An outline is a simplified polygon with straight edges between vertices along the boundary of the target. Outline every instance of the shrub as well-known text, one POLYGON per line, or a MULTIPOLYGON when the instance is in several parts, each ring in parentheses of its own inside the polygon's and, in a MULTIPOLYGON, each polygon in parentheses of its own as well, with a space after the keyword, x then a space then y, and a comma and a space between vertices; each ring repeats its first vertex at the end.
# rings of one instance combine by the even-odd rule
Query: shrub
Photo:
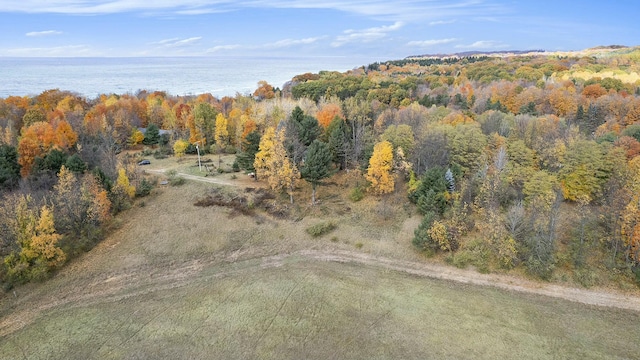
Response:
POLYGON ((144 197, 149 195, 154 186, 154 184, 146 179, 147 178, 143 178, 140 182, 136 188, 135 195, 137 197, 144 197))
POLYGON ((358 186, 352 190, 349 195, 350 200, 354 202, 357 202, 363 199, 365 194, 364 189, 360 186, 358 186))
POLYGON ((172 186, 178 186, 183 185, 186 181, 184 178, 176 176, 177 177, 173 177, 169 178, 169 185, 172 186))
POLYGON ((178 176, 176 170, 170 170, 165 173, 166 174, 168 178, 168 182, 170 186, 178 186, 182 185, 187 181, 183 178, 178 176))
POLYGON ((412 242, 414 246, 418 249, 422 251, 426 251, 430 253, 434 253, 438 246, 435 242, 431 237, 428 230, 430 229, 436 217, 435 212, 427 212, 423 218, 423 219, 418 227, 414 232, 414 237, 412 242))
POLYGON ((336 225, 332 222, 323 222, 316 224, 306 229, 306 232, 312 236, 313 237, 319 237, 324 235, 330 232, 336 228, 336 225))

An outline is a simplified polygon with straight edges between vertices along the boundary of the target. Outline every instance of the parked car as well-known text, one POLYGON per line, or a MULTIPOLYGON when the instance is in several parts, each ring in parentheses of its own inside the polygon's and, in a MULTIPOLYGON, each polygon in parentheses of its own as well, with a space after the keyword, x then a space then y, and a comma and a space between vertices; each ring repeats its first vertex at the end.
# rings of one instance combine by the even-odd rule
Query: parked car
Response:
POLYGON ((146 160, 142 160, 137 164, 140 165, 149 165, 150 163, 150 161, 145 159, 146 160))

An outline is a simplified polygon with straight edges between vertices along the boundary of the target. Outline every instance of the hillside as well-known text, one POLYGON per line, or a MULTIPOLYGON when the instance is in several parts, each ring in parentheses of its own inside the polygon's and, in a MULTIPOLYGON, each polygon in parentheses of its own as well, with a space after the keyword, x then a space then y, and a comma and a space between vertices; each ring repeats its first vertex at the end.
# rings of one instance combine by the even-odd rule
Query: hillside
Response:
MULTIPOLYGON (((202 358, 214 353, 223 358, 316 358, 458 358, 473 354, 477 359, 517 355, 522 358, 591 358, 617 356, 631 359, 637 351, 639 302, 633 311, 597 307, 536 295, 545 289, 527 281, 478 274, 471 271, 448 270, 442 265, 426 265, 410 248, 412 218, 398 212, 387 222, 380 223, 366 203, 353 203, 347 217, 361 219, 355 226, 344 216, 307 210, 303 219, 280 219, 259 211, 252 215, 240 215, 225 207, 195 207, 193 202, 215 189, 215 185, 191 181, 182 186, 157 189, 141 204, 128 211, 126 217, 116 218, 117 228, 93 250, 75 260, 45 283, 22 286, 0 300, 0 352, 9 358, 202 358), (304 229, 329 218, 337 222, 337 232, 313 239, 304 229), (469 286, 481 278, 485 286, 469 286), (599 334, 616 331, 616 336, 603 337, 599 334), (515 282, 521 290, 500 290, 513 288, 515 282)), ((594 301, 598 293, 580 290, 578 301, 594 301)), ((347 200, 335 199, 323 205, 331 210, 347 200)))
POLYGON ((523 356, 576 358, 631 357, 637 352, 638 289, 640 269, 640 49, 613 46, 563 54, 486 54, 468 57, 408 58, 371 64, 343 73, 328 71, 296 76, 281 90, 261 80, 253 95, 217 98, 209 94, 175 96, 162 91, 112 94, 86 99, 70 91, 51 89, 33 97, 0 98, 0 217, 1 348, 9 353, 37 357, 86 358, 94 348, 98 357, 202 357, 212 352, 240 358, 292 358, 299 353, 321 358, 408 357, 460 358, 473 354, 485 358, 510 357, 514 348, 523 356))

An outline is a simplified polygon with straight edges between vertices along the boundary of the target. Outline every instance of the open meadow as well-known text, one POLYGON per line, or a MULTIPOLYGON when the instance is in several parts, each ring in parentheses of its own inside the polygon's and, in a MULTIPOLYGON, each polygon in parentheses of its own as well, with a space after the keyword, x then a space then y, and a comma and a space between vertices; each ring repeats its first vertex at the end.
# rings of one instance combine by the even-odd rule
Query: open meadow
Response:
MULTIPOLYGON (((319 188, 320 204, 312 209, 301 195, 294 206, 279 209, 271 214, 259 207, 243 213, 228 207, 193 205, 206 194, 221 194, 234 198, 260 193, 257 183, 254 190, 246 190, 253 182, 224 175, 215 179, 238 183, 233 187, 188 180, 182 187, 161 186, 115 220, 110 235, 91 251, 72 261, 48 281, 20 286, 0 299, 0 353, 3 359, 151 359, 164 358, 217 359, 410 359, 508 358, 541 359, 634 359, 640 352, 640 312, 578 303, 551 297, 432 278, 417 271, 402 270, 426 260, 412 248, 411 238, 420 218, 395 204, 392 196, 385 205, 367 198, 357 203, 319 188), (315 225, 331 223, 336 229, 315 238, 306 231, 315 225)), ((150 168, 165 169, 170 163, 154 162, 150 168)))

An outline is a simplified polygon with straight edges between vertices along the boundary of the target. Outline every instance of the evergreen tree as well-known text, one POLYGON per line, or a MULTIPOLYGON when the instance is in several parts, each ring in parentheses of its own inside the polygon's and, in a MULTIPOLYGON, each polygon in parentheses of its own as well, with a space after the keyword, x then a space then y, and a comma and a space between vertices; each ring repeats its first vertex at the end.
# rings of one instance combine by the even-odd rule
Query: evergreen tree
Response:
POLYGON ((0 189, 9 189, 17 186, 20 175, 20 166, 18 163, 18 156, 16 148, 10 145, 2 144, 0 147, 0 189))
POLYGON ((261 137, 260 133, 256 130, 254 130, 245 137, 242 147, 242 151, 237 157, 237 162, 240 168, 251 172, 255 172, 254 162, 256 153, 258 152, 260 143, 261 137))
POLYGON ((70 170, 75 173, 82 173, 87 170, 87 166, 77 154, 75 154, 69 157, 68 157, 66 161, 64 166, 70 170))
POLYGON ((316 187, 322 179, 329 177, 331 173, 330 165, 332 160, 331 152, 327 144, 317 140, 315 140, 309 147, 306 152, 304 164, 301 169, 301 177, 312 185, 312 204, 315 204, 316 187))
POLYGON ((146 130, 144 140, 141 142, 146 145, 153 145, 158 144, 160 139, 159 130, 158 126, 152 123, 148 126, 146 130))
POLYGON ((342 169, 346 168, 346 148, 348 143, 347 132, 347 128, 345 122, 340 118, 336 116, 329 125, 326 130, 328 134, 328 146, 332 157, 332 161, 342 169))

